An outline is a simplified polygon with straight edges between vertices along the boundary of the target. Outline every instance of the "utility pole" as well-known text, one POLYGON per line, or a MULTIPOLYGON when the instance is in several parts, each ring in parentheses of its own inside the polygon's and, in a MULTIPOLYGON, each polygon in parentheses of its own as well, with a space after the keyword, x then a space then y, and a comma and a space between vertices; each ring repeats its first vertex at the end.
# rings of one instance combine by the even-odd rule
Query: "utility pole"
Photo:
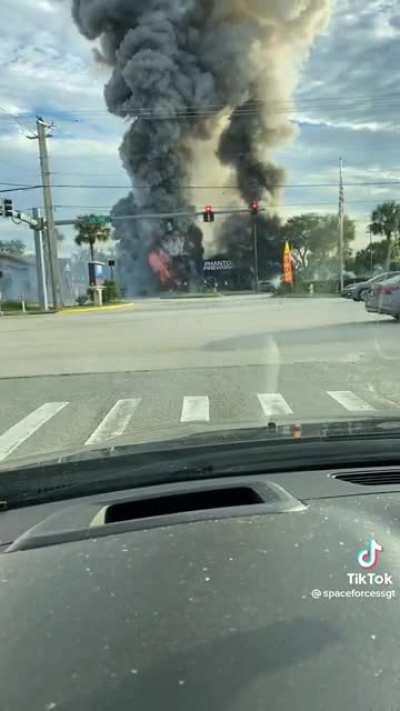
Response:
POLYGON ((253 240, 254 262, 254 290, 257 294, 259 290, 259 270, 258 247, 258 231, 257 226, 258 216, 261 210, 260 207, 260 202, 254 198, 249 207, 250 213, 252 217, 251 225, 252 223, 253 240))
POLYGON ((34 139, 38 139, 39 147, 39 152, 43 191, 43 196, 46 224, 46 234, 47 250, 49 258, 50 276, 52 291, 53 305, 56 309, 62 305, 62 297, 57 245, 56 232, 51 187, 51 178, 47 145, 47 138, 52 135, 48 132, 52 126, 44 121, 41 117, 37 117, 36 124, 37 135, 27 137, 34 139))
POLYGON ((372 278, 373 272, 373 250, 372 231, 372 226, 370 223, 369 228, 369 233, 370 253, 370 274, 372 278))
POLYGON ((253 215, 253 223, 252 227, 253 231, 254 253, 254 262, 255 284, 255 293, 258 293, 259 289, 259 276, 258 243, 257 217, 257 215, 253 215))
POLYGON ((339 275, 340 293, 342 293, 344 286, 344 194, 343 171, 343 161, 341 157, 339 160, 339 179, 340 183, 339 194, 339 275))
POLYGON ((36 261, 37 276, 38 284, 39 300, 41 308, 45 311, 49 311, 49 309, 46 274, 44 249, 43 238, 43 223, 41 217, 40 210, 37 208, 33 208, 32 215, 37 225, 33 230, 34 234, 36 261))

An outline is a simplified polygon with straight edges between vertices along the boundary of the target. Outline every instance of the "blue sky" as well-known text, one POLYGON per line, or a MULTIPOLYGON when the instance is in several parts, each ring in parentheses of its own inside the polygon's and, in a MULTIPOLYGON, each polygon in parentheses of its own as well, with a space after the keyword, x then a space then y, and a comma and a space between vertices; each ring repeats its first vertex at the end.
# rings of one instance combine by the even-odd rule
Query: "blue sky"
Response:
MULTIPOLYGON (((36 141, 25 138, 33 129, 35 112, 55 121, 56 126, 50 146, 54 185, 114 185, 113 189, 89 188, 54 188, 55 215, 61 219, 86 212, 110 208, 118 198, 126 194, 129 182, 120 164, 118 148, 125 123, 105 112, 102 88, 108 77, 108 70, 94 62, 91 44, 78 33, 70 18, 68 2, 60 0, 2 0, 0 111, 0 183, 34 184, 40 182, 36 141), (19 122, 10 117, 10 112, 23 117, 19 122)), ((400 105, 400 11, 398 0, 332 0, 333 12, 329 28, 320 36, 302 73, 297 96, 297 114, 293 117, 299 128, 296 141, 279 149, 274 158, 288 170, 288 185, 336 183, 339 155, 344 157, 346 183, 372 183, 400 180, 400 171, 397 161, 400 132, 398 120, 400 105)), ((400 185, 382 186, 348 186, 346 192, 348 214, 357 221, 359 245, 367 243, 366 228, 370 211, 378 201, 400 198, 400 185)), ((337 187, 287 187, 279 210, 283 218, 302 211, 334 212, 337 206, 337 187)), ((0 221, 0 239, 21 238, 31 245, 30 230, 0 221)), ((43 202, 40 191, 13 194, 16 207, 26 210, 43 202)), ((200 197, 205 202, 221 203, 222 197, 211 192, 200 197)))

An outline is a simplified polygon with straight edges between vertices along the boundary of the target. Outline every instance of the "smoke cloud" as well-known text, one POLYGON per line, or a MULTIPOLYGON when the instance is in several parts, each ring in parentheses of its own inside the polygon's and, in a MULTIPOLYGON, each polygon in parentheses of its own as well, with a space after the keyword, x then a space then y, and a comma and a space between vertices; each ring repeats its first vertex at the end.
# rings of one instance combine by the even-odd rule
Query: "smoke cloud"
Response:
MULTIPOLYGON (((330 0, 73 0, 73 18, 82 33, 90 40, 100 40, 96 49, 97 58, 111 67, 112 75, 105 89, 105 99, 110 112, 132 121, 120 148, 122 161, 132 181, 132 193, 115 207, 114 214, 193 212, 192 201, 195 197, 188 192, 193 156, 191 146, 195 139, 210 140, 221 127, 221 118, 225 118, 216 158, 231 171, 240 195, 246 203, 254 199, 271 199, 276 195, 284 179, 283 171, 271 163, 270 155, 274 147, 294 134, 285 110, 295 88, 301 66, 317 34, 323 30, 329 18, 330 0)), ((155 243, 162 241, 166 229, 164 220, 128 220, 118 226, 124 268, 131 291, 151 287, 157 282, 147 258, 155 243)), ((197 272, 199 259, 198 231, 194 247, 189 235, 193 233, 193 217, 174 217, 173 232, 186 238, 183 251, 192 275, 197 272), (194 250, 198 261, 189 256, 194 250)))

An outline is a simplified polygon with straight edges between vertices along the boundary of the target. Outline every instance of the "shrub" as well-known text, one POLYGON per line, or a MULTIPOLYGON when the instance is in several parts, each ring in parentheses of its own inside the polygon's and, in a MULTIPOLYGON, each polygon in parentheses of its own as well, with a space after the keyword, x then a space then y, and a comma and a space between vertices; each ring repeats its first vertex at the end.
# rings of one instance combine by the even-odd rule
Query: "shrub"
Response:
POLYGON ((103 297, 103 303, 109 303, 117 300, 120 296, 120 291, 118 285, 115 281, 107 280, 104 282, 103 297))

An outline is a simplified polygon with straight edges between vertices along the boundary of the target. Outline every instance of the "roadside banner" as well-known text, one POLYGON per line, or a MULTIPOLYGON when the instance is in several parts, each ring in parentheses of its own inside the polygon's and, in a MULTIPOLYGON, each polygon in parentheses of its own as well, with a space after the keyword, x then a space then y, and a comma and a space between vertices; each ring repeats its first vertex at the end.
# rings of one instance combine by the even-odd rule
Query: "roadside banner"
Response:
POLYGON ((289 285, 293 286, 294 280, 294 273, 292 255, 289 243, 286 241, 284 249, 283 260, 283 283, 289 284, 289 285))

